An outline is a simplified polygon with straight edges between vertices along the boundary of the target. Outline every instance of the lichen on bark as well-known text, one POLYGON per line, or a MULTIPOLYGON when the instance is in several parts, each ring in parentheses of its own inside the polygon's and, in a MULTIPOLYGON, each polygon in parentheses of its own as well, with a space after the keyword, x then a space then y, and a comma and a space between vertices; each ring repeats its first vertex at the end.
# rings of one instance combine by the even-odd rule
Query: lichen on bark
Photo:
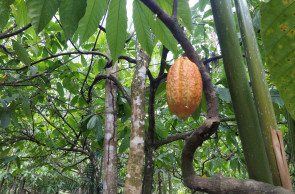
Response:
POLYGON ((130 143, 129 156, 127 168, 127 173, 125 181, 124 193, 140 194, 142 189, 142 178, 144 155, 144 150, 145 128, 145 87, 147 67, 149 63, 150 59, 149 55, 141 48, 137 53, 137 62, 132 82, 131 89, 131 109, 132 111, 131 122, 130 143))

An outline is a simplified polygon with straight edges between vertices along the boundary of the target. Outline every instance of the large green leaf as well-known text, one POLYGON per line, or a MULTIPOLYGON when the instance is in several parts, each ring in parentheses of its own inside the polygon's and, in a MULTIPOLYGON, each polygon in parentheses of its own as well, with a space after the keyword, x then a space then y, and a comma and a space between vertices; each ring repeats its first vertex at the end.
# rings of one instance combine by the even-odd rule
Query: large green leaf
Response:
POLYGON ((10 10, 9 5, 10 4, 6 3, 6 0, 0 0, 0 30, 2 30, 5 26, 7 23, 9 18, 9 14, 10 10))
POLYGON ((19 42, 13 40, 13 48, 15 51, 15 52, 19 59, 20 60, 26 65, 29 66, 32 60, 31 59, 29 56, 28 52, 25 49, 19 42))
POLYGON ((61 3, 59 11, 60 15, 60 19, 65 33, 66 39, 70 39, 71 38, 78 27, 78 24, 81 18, 84 16, 86 8, 86 0, 78 0, 80 1, 74 0, 62 0, 61 3))
MULTIPOLYGON (((192 28, 192 24, 191 11, 190 9, 188 0, 180 0, 178 1, 177 14, 178 22, 184 26, 191 32, 192 28)), ((173 0, 156 0, 159 5, 170 15, 172 15, 173 4, 173 0)))
POLYGON ((261 8, 261 33, 267 59, 267 64, 272 78, 279 92, 281 97, 284 102, 286 107, 293 118, 295 119, 295 50, 295 18, 294 20, 295 1, 282 1, 272 0, 265 4, 261 8))
POLYGON ((60 0, 27 0, 27 6, 28 14, 31 20, 31 23, 35 30, 37 34, 48 24, 56 12, 59 6, 60 2, 60 0))
POLYGON ((189 5, 188 0, 179 0, 178 5, 177 11, 178 19, 179 23, 180 23, 187 28, 190 32, 191 34, 192 30, 192 20, 191 11, 189 5))
POLYGON ((28 15, 27 10, 26 3, 22 0, 16 0, 14 4, 14 7, 12 8, 18 27, 21 27, 30 23, 30 19, 28 15))
POLYGON ((3 129, 9 126, 10 122, 10 116, 8 111, 3 111, 1 114, 1 126, 3 129))
POLYGON ((115 60, 119 57, 124 47, 125 42, 126 38, 127 21, 126 2, 126 0, 111 0, 109 7, 109 9, 106 24, 106 36, 109 48, 111 53, 111 57, 115 60))
POLYGON ((134 26, 136 31, 137 37, 144 50, 146 50, 150 56, 152 55, 153 47, 153 42, 147 20, 144 13, 143 14, 142 6, 145 6, 138 0, 134 0, 133 5, 133 16, 134 26))
POLYGON ((170 31, 161 20, 156 17, 157 16, 153 14, 150 9, 149 10, 146 6, 142 6, 144 12, 150 26, 154 34, 165 46, 167 48, 175 54, 177 55, 177 42, 176 40, 170 31))
POLYGON ((87 0, 87 5, 85 14, 81 20, 80 19, 79 25, 77 31, 79 35, 80 40, 80 44, 81 44, 87 40, 88 40, 91 35, 96 31, 99 26, 99 23, 107 8, 107 0, 87 0))

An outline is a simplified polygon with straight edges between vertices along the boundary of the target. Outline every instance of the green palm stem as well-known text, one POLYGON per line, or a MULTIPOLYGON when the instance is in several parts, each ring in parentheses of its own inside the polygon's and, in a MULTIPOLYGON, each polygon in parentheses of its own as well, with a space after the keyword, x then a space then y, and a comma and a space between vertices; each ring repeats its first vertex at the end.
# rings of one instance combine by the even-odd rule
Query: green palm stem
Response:
POLYGON ((287 114, 288 127, 290 147, 291 155, 293 162, 293 167, 295 170, 295 120, 291 117, 290 113, 286 110, 287 114))
POLYGON ((246 162, 249 178, 268 183, 272 183, 272 178, 260 128, 257 112, 252 96, 246 72, 243 61, 241 50, 236 32, 236 28, 234 18, 232 11, 232 5, 230 0, 210 0, 214 18, 217 33, 223 58, 224 66, 235 113, 238 127, 246 162))
POLYGON ((271 130, 278 130, 277 123, 270 95, 268 86, 266 81, 265 76, 263 65, 261 57, 257 43, 256 35, 253 28, 252 19, 249 12, 248 6, 246 0, 234 0, 236 8, 236 11, 244 49, 245 54, 249 72, 257 111, 263 136, 266 151, 272 175, 273 183, 277 186, 281 186, 281 181, 275 156, 272 141, 271 130))

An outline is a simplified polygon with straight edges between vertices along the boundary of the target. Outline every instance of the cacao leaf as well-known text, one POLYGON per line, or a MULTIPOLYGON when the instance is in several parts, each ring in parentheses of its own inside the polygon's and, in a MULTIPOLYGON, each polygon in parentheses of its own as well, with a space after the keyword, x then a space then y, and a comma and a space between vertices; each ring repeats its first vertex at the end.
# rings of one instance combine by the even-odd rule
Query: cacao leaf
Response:
POLYGON ((145 6, 138 0, 134 0, 133 5, 133 13, 134 29, 135 27, 137 37, 144 50, 146 50, 149 55, 151 56, 153 51, 153 41, 151 35, 151 34, 146 17, 142 9, 142 6, 145 6))
POLYGON ((1 127, 4 129, 9 126, 10 122, 10 118, 9 113, 8 111, 3 111, 1 114, 1 127))
POLYGON ((62 24, 63 30, 64 30, 66 39, 71 39, 78 26, 80 19, 84 16, 86 8, 86 0, 78 0, 80 1, 74 0, 62 0, 61 3, 59 11, 60 15, 60 19, 62 24))
POLYGON ((158 19, 157 16, 152 13, 150 9, 149 9, 145 6, 142 7, 145 15, 148 21, 148 23, 156 37, 157 38, 165 45, 165 47, 171 51, 176 55, 178 55, 177 50, 177 44, 178 44, 176 40, 170 31, 161 20, 158 19))
POLYGON ((126 32, 127 26, 127 17, 126 4, 126 0, 111 0, 109 7, 106 23, 106 36, 112 59, 116 61, 122 52, 125 43, 127 31, 126 32))
POLYGON ((186 27, 191 34, 192 32, 192 20, 191 11, 189 5, 188 0, 179 0, 178 5, 177 11, 178 19, 179 23, 186 27))
POLYGON ((2 30, 6 25, 8 21, 9 17, 10 10, 9 6, 5 1, 7 0, 0 0, 0 30, 2 30))
POLYGON ((295 49, 295 21, 294 19, 295 1, 280 1, 272 0, 267 3, 263 4, 261 8, 261 33, 264 46, 267 63, 271 77, 274 82, 287 109, 291 115, 294 120, 295 118, 295 49))
POLYGON ((13 48, 15 51, 15 52, 19 59, 20 60, 26 65, 28 66, 30 65, 32 60, 31 59, 28 53, 22 45, 18 42, 14 40, 12 41, 13 47, 13 48))
POLYGON ((50 21, 55 14, 59 6, 60 2, 60 0, 27 0, 27 6, 28 14, 31 20, 31 23, 37 34, 42 30, 44 29, 44 28, 50 21))
POLYGON ((12 8, 16 21, 18 27, 21 27, 26 25, 30 23, 30 19, 28 15, 26 4, 23 0, 16 0, 14 4, 14 7, 12 8))

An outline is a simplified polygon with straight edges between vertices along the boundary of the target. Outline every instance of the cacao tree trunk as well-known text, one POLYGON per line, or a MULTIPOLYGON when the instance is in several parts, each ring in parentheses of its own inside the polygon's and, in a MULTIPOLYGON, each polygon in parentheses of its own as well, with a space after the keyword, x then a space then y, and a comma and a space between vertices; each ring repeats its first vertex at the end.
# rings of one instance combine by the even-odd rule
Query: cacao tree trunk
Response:
POLYGON ((243 60, 238 38, 236 34, 236 27, 232 10, 232 5, 230 0, 218 1, 220 0, 210 0, 211 4, 218 37, 224 62, 224 66, 235 113, 237 121, 240 136, 245 156, 248 173, 250 178, 268 183, 273 183, 268 161, 261 132, 256 108, 253 100, 245 68, 243 64, 243 60))
MULTIPOLYGON (((0 185, 0 191, 1 191, 5 182, 5 178, 3 178, 0 185)), ((11 164, 12 163, 8 163, 8 165, 6 169, 6 172, 8 172, 10 168, 11 164)))
POLYGON ((143 184, 142 193, 145 194, 151 194, 152 192, 153 186, 153 182, 154 168, 154 152, 155 150, 153 146, 151 145, 152 146, 147 146, 145 153, 145 158, 144 175, 143 184))
POLYGON ((24 188, 26 180, 26 177, 24 177, 20 185, 19 192, 19 194, 24 194, 25 193, 24 188))
POLYGON ((158 190, 159 192, 157 193, 162 194, 162 182, 161 175, 161 171, 158 171, 158 190))
MULTIPOLYGON (((143 171, 144 151, 145 129, 145 91, 146 73, 150 58, 146 52, 142 49, 137 50, 137 61, 136 66, 133 77, 131 88, 131 95, 132 99, 131 106, 132 113, 131 120, 130 145, 126 179, 125 178, 124 194, 141 194, 142 188, 142 175, 143 171)), ((139 46, 136 47, 139 48, 139 46)))
POLYGON ((235 0, 236 11, 242 39, 244 49, 251 80, 251 84, 253 91, 254 97, 259 119, 262 132, 267 155, 272 175, 272 178, 274 185, 281 186, 281 181, 276 159, 274 152, 272 140, 271 130, 278 130, 277 123, 268 87, 265 77, 265 75, 259 49, 257 43, 256 35, 253 28, 252 19, 249 12, 248 6, 246 0, 235 0))
MULTIPOLYGON (((110 194, 117 193, 117 88, 114 83, 110 80, 106 78, 105 85, 105 119, 104 142, 104 172, 103 189, 103 193, 110 194)), ((106 73, 117 77, 116 70, 116 63, 110 68, 106 68, 106 73)))
POLYGON ((169 190, 169 194, 172 194, 173 193, 172 182, 171 172, 169 170, 168 172, 168 176, 169 190))

